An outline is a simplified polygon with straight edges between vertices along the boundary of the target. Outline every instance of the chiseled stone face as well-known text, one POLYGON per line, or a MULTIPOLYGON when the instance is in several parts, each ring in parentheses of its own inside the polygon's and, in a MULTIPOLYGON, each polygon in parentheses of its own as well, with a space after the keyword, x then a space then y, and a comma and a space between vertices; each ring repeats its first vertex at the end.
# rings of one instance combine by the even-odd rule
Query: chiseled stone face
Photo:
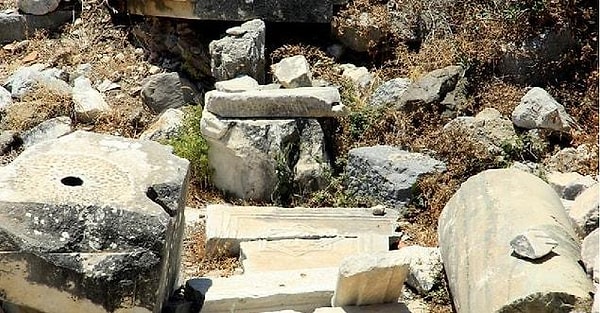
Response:
POLYGON ((78 131, 69 135, 33 146, 24 152, 10 164, 0 168, 0 300, 45 312, 159 312, 165 298, 169 296, 177 276, 183 227, 183 211, 188 169, 188 162, 173 155, 168 147, 149 141, 138 141, 111 136, 78 131))

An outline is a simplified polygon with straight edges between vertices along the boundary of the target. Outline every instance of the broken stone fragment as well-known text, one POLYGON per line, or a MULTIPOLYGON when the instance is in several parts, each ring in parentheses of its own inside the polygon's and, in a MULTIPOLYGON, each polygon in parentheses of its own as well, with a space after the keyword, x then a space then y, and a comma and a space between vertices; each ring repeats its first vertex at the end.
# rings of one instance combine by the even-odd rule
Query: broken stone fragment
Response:
POLYGON ((522 128, 529 129, 539 128, 552 130, 562 132, 569 132, 571 127, 575 125, 575 121, 565 110, 564 106, 556 101, 550 94, 543 89, 538 87, 534 87, 525 94, 522 98, 520 104, 516 107, 512 113, 512 120, 515 125, 522 128))
POLYGON ((27 148, 39 143, 57 138, 67 134, 72 131, 71 123, 71 119, 66 116, 62 116, 50 119, 49 119, 26 131, 21 135, 23 142, 23 147, 27 148))
POLYGON ((12 163, 0 168, 0 299, 37 312, 53 313, 76 312, 93 312, 97 313, 124 312, 157 313, 172 292, 179 270, 185 198, 189 162, 171 154, 171 148, 151 141, 139 141, 106 135, 77 131, 66 136, 40 143, 25 150, 12 163))
POLYGON ((295 55, 297 56, 288 57, 273 65, 272 66, 274 78, 285 88, 311 87, 312 85, 311 79, 312 75, 310 69, 307 59, 302 55, 295 55))
POLYGON ((169 73, 162 73, 153 75, 147 78, 142 81, 141 97, 145 105, 152 111, 159 114, 170 108, 178 108, 186 104, 183 93, 181 80, 178 74, 174 72, 169 73))
POLYGON ((510 243, 514 253, 521 257, 533 260, 539 259, 544 257, 551 253, 558 243, 542 230, 530 229, 523 233, 516 236, 510 243))
POLYGON ((338 89, 334 87, 304 87, 302 88, 282 89, 251 91, 232 93, 213 91, 208 92, 205 97, 206 109, 209 112, 223 118, 283 118, 306 117, 318 117, 339 116, 345 114, 338 89))
POLYGON ((257 81, 253 78, 247 75, 243 75, 229 80, 221 81, 215 83, 215 88, 217 91, 230 92, 239 92, 259 89, 259 85, 257 81))
POLYGON ((91 82, 88 78, 82 76, 75 79, 72 96, 73 100, 75 113, 78 120, 86 122, 91 122, 98 118, 103 114, 107 113, 110 109, 102 94, 92 87, 91 82))

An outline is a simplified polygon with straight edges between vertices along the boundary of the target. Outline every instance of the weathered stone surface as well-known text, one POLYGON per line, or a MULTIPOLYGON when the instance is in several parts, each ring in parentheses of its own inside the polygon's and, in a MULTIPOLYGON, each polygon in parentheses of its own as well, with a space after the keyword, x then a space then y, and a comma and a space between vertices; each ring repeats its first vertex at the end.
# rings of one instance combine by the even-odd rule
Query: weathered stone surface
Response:
POLYGON ((388 251, 389 247, 389 237, 385 235, 373 235, 367 233, 351 238, 340 237, 311 239, 259 240, 239 243, 244 273, 252 273, 273 270, 298 270, 311 268, 338 267, 344 258, 353 254, 388 251))
POLYGON ((384 83, 375 90, 371 96, 369 104, 375 107, 385 107, 396 104, 401 98, 401 97, 408 88, 411 83, 410 79, 406 78, 394 78, 384 83))
POLYGON ((396 104, 396 108, 410 110, 416 106, 422 104, 429 105, 443 100, 448 93, 454 89, 464 70, 459 66, 449 66, 444 68, 435 70, 428 73, 411 84, 402 95, 399 102, 396 104))
POLYGON ((552 156, 544 161, 544 165, 547 171, 572 172, 584 171, 589 168, 590 162, 594 162, 595 155, 599 152, 586 144, 582 144, 575 148, 571 147, 562 149, 552 156))
POLYGON ((205 97, 206 110, 220 117, 231 118, 283 118, 306 117, 316 117, 339 116, 346 113, 344 107, 341 103, 339 91, 336 87, 303 87, 305 88, 282 89, 251 91, 232 93, 213 91, 208 92, 205 97))
POLYGON ((568 214, 578 232, 584 236, 587 235, 599 227, 600 209, 600 185, 596 184, 587 189, 577 197, 569 209, 568 214))
POLYGON ((74 110, 76 114, 76 118, 81 121, 91 122, 98 118, 103 114, 107 113, 110 109, 102 94, 92 87, 91 82, 89 79, 82 76, 75 79, 72 96, 74 105, 74 110))
POLYGON ((158 312, 174 286, 179 265, 188 162, 171 154, 169 148, 149 141, 142 142, 111 136, 78 131, 66 136, 39 144, 27 149, 10 164, 0 168, 0 263, 0 292, 2 300, 46 313, 79 312, 158 312))
POLYGON ((301 312, 311 312, 316 308, 329 305, 334 288, 337 274, 335 268, 316 269, 293 271, 274 271, 243 275, 239 275, 226 278, 201 278, 206 287, 205 301, 202 312, 265 312, 283 310, 295 310, 301 312))
POLYGON ((0 155, 2 155, 22 144, 22 140, 17 132, 8 130, 9 131, 0 131, 0 155))
POLYGON ((23 15, 16 12, 10 12, 6 13, 0 12, 0 43, 5 43, 27 39, 25 37, 32 35, 37 31, 41 29, 50 30, 55 30, 73 18, 73 12, 70 10, 58 10, 44 15, 23 15))
POLYGON ((39 15, 44 15, 53 11, 57 9, 60 2, 60 0, 18 0, 17 3, 18 8, 23 12, 28 14, 39 15))
POLYGON ((398 249, 399 253, 403 253, 408 259, 410 263, 408 276, 406 282, 406 284, 414 289, 421 295, 426 295, 433 289, 435 285, 441 283, 443 276, 443 267, 439 248, 415 246, 409 246, 398 249))
POLYGON ((479 113, 474 117, 457 117, 446 124, 443 129, 446 132, 455 132, 465 134, 474 141, 482 145, 491 153, 495 155, 499 155, 503 153, 505 148, 510 147, 518 150, 519 142, 519 138, 516 133, 511 121, 501 116, 500 112, 492 108, 486 108, 479 113))
POLYGON ((398 217, 397 213, 389 212, 384 216, 373 216, 369 208, 290 208, 268 207, 239 207, 219 205, 208 205, 207 210, 207 222, 206 226, 207 250, 210 254, 216 251, 219 247, 228 249, 231 255, 238 255, 240 242, 257 240, 310 239, 341 237, 356 237, 366 233, 390 236, 395 234, 396 221, 398 217))
POLYGON ((329 181, 327 173, 331 173, 331 168, 329 163, 330 157, 325 146, 326 139, 323 130, 320 125, 316 120, 307 120, 300 130, 300 141, 298 157, 298 161, 293 169, 294 173, 294 184, 299 187, 300 194, 305 194, 325 188, 329 181))
POLYGON ((27 33, 26 28, 27 30, 25 19, 23 16, 17 13, 4 13, 0 12, 0 43, 6 43, 18 40, 22 40, 25 39, 27 33))
POLYGON ((586 189, 591 186, 597 183, 591 176, 584 176, 576 172, 563 173, 559 172, 552 172, 547 175, 547 180, 549 184, 556 192, 561 198, 569 200, 575 200, 576 197, 586 189))
POLYGON ((229 80, 216 82, 215 84, 215 88, 217 91, 230 92, 238 92, 254 90, 258 90, 259 86, 258 82, 253 78, 247 75, 243 75, 229 80))
POLYGON ((64 96, 70 97, 72 89, 65 81, 59 79, 55 76, 56 72, 51 69, 46 69, 45 64, 34 64, 34 65, 23 67, 19 69, 8 78, 4 85, 10 91, 13 98, 21 98, 23 97, 37 88, 44 88, 48 91, 64 96))
MULTIPOLYGON (((218 40, 212 41, 209 46, 211 58, 211 72, 217 81, 229 80, 241 75, 247 75, 252 77, 260 83, 265 83, 265 25, 263 21, 256 19, 242 24, 241 26, 232 28, 227 30, 228 36, 218 40)), ((217 8, 222 9, 220 2, 217 8)))
POLYGON ((361 14, 349 16, 347 20, 342 22, 333 23, 333 33, 344 45, 353 50, 359 52, 365 52, 376 45, 383 37, 385 35, 382 29, 377 24, 377 19, 368 12, 361 12, 361 14))
POLYGON ((142 85, 141 96, 143 101, 146 106, 156 113, 161 113, 170 108, 177 108, 186 105, 182 88, 182 84, 178 74, 174 72, 170 73, 162 73, 153 75, 143 80, 142 85))
POLYGON ((178 109, 168 109, 160 115, 157 121, 152 124, 140 135, 140 139, 145 140, 163 141, 172 138, 177 135, 177 133, 183 124, 184 112, 178 109))
POLYGON ((24 132, 21 136, 23 143, 23 148, 28 148, 36 144, 46 141, 58 138, 71 132, 72 130, 71 123, 71 119, 66 116, 62 116, 47 120, 43 122, 29 130, 24 132))
POLYGON ((373 198, 395 208, 403 207, 412 197, 413 187, 419 176, 429 173, 444 171, 445 167, 444 163, 423 154, 405 151, 391 146, 374 146, 351 149, 349 154, 346 172, 348 176, 348 192, 353 195, 373 198))
POLYGON ((366 67, 358 67, 353 64, 343 64, 339 67, 342 69, 342 76, 348 79, 354 83, 357 87, 362 88, 366 88, 370 86, 373 81, 373 76, 366 67))
POLYGON ((599 255, 599 248, 600 232, 597 228, 584 238, 581 249, 581 259, 586 269, 588 276, 593 277, 595 283, 600 283, 600 277, 598 277, 597 273, 599 269, 597 268, 599 255))
POLYGON ((324 23, 329 22, 333 13, 333 1, 329 0, 321 1, 304 1, 266 0, 256 0, 252 2, 226 1, 216 0, 207 0, 196 4, 194 8, 194 14, 201 19, 212 19, 228 21, 243 21, 255 18, 260 18, 268 21, 281 22, 305 22, 324 23))
POLYGON ((345 258, 339 268, 339 274, 334 295, 331 301, 331 305, 335 307, 353 305, 363 305, 389 303, 397 303, 404 283, 409 272, 409 267, 410 261, 405 254, 397 251, 388 251, 379 253, 359 254, 345 258))
POLYGON ((288 57, 273 65, 272 66, 274 78, 285 88, 311 87, 312 85, 311 79, 312 75, 308 61, 303 55, 295 55, 297 56, 288 57))
POLYGON ((592 287, 582 268, 577 263, 580 252, 575 233, 558 197, 551 187, 535 176, 519 170, 501 169, 485 171, 468 179, 447 203, 439 219, 438 232, 440 249, 454 303, 458 312, 537 312, 549 310, 560 310, 559 306, 573 303, 578 299, 587 300, 592 287), (518 235, 532 228, 543 230, 558 244, 551 254, 539 260, 533 261, 515 257, 511 253, 509 242, 518 235), (545 306, 549 303, 554 303, 550 309, 545 306), (523 277, 536 277, 536 279, 523 279, 523 277))
POLYGON ((5 110, 7 108, 13 103, 11 93, 7 90, 1 86, 0 87, 0 112, 5 110))
POLYGON ((559 243, 553 239, 545 231, 538 229, 529 229, 518 235, 509 242, 513 250, 513 253, 520 257, 532 260, 540 259, 550 254, 559 243))
POLYGON ((312 313, 417 313, 417 312, 410 310, 405 304, 401 303, 389 303, 387 304, 383 304, 360 306, 355 306, 333 307, 326 307, 318 308, 312 313))
POLYGON ((569 132, 571 128, 575 123, 574 119, 566 112, 564 107, 559 103, 543 89, 538 87, 534 87, 527 92, 522 98, 520 104, 512 111, 512 120, 515 125, 522 128, 531 129, 538 128, 564 132, 569 132))

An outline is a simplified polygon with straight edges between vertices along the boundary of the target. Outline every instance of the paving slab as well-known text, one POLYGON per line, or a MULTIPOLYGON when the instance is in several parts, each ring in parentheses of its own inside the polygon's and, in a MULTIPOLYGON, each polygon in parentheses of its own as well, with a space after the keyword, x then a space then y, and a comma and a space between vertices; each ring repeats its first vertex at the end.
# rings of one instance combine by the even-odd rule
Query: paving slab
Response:
POLYGON ((340 116, 347 113, 346 109, 341 103, 340 93, 336 87, 303 87, 301 88, 262 90, 253 90, 234 93, 218 91, 210 91, 205 95, 206 110, 222 118, 283 118, 306 117, 323 117, 340 116))
POLYGON ((239 242, 259 240, 308 239, 343 237, 355 237, 365 234, 375 234, 387 236, 395 236, 396 223, 399 213, 391 211, 382 216, 374 216, 371 208, 293 208, 242 206, 210 205, 207 208, 207 224, 206 228, 207 250, 208 254, 223 253, 235 256, 239 254, 239 242))
POLYGON ((409 272, 410 259, 406 254, 399 251, 387 251, 389 252, 364 254, 350 256, 344 259, 339 267, 339 275, 337 281, 335 293, 331 301, 331 305, 337 307, 343 306, 381 304, 390 303, 397 303, 401 293, 403 284, 407 277, 409 272))
POLYGON ((243 268, 245 273, 275 270, 289 270, 309 268, 338 267, 345 257, 358 253, 387 251, 389 247, 389 236, 368 234, 352 238, 341 237, 313 239, 260 240, 240 243, 240 248, 243 268))
POLYGON ((275 271, 252 274, 239 275, 225 278, 199 278, 197 283, 198 289, 206 289, 205 300, 201 313, 240 312, 267 312, 283 310, 292 310, 302 312, 311 312, 315 309, 329 304, 335 285, 337 274, 337 268, 318 269, 291 271, 275 271))

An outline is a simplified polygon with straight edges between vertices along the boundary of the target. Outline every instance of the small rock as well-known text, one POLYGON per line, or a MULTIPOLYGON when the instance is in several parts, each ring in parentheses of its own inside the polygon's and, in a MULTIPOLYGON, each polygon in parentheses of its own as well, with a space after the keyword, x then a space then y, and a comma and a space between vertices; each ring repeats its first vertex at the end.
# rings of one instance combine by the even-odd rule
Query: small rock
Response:
POLYGON ((288 57, 283 59, 278 63, 277 63, 272 66, 275 79, 285 88, 289 88, 308 87, 312 86, 311 80, 312 74, 311 75, 309 64, 306 58, 302 55, 295 55, 297 56, 288 57))
POLYGON ((383 216, 385 215, 385 211, 386 207, 382 205, 378 205, 372 208, 372 214, 375 216, 383 216))
POLYGON ((73 90, 73 95, 74 109, 78 120, 86 122, 90 122, 98 118, 102 114, 110 110, 110 108, 106 102, 103 95, 93 88, 89 79, 82 76, 75 79, 73 90))
POLYGON ((600 283, 599 278, 595 273, 600 269, 596 268, 599 256, 599 242, 600 230, 596 229, 584 238, 581 248, 581 259, 585 266, 586 271, 588 275, 594 279, 596 283, 600 283))
POLYGON ((161 70, 161 68, 157 66, 153 65, 151 65, 148 70, 148 71, 151 75, 158 74, 161 70))
POLYGON ((542 258, 552 252, 552 250, 559 244, 547 234, 547 233, 541 230, 531 229, 517 236, 512 240, 510 242, 511 247, 513 248, 513 252, 522 257, 533 260, 542 258))
POLYGON ((107 79, 105 79, 97 86, 97 90, 102 93, 113 90, 120 89, 121 87, 120 85, 111 81, 107 79))
POLYGON ((160 113, 169 108, 178 108, 186 104, 182 90, 182 84, 178 74, 174 72, 170 73, 162 73, 153 75, 143 80, 141 94, 144 104, 149 108, 156 113, 160 113))
POLYGON ((575 200, 575 198, 587 188, 597 183, 591 176, 584 176, 576 172, 563 173, 559 172, 552 172, 547 175, 547 180, 550 185, 557 193, 561 198, 569 200, 575 200))
POLYGON ((328 54, 335 58, 335 59, 339 59, 343 54, 345 50, 344 46, 339 44, 333 44, 329 46, 328 46, 326 50, 328 54))
POLYGON ((410 271, 406 283, 417 291, 420 295, 426 295, 433 289, 435 285, 441 282, 443 275, 443 267, 439 248, 415 246, 407 246, 399 249, 399 252, 404 253, 407 255, 410 261, 410 271))
POLYGON ((373 76, 371 75, 366 67, 357 67, 352 64, 341 64, 342 72, 342 76, 351 80, 357 86, 361 88, 366 88, 371 84, 373 80, 373 76))
POLYGON ((566 112, 564 107, 559 103, 543 89, 538 87, 534 87, 526 93, 519 104, 512 113, 512 120, 515 125, 522 128, 531 129, 537 128, 546 129, 563 132, 569 132, 571 128, 575 123, 574 119, 566 112))
POLYGON ((9 107, 13 103, 11 93, 7 90, 1 86, 0 87, 0 111, 2 111, 9 107))
POLYGON ((63 96, 70 96, 72 91, 70 86, 66 82, 61 79, 57 78, 58 73, 62 71, 58 70, 46 69, 46 65, 42 64, 34 64, 30 66, 20 68, 8 78, 4 85, 10 91, 13 98, 22 98, 39 87, 47 88, 47 90, 63 96))
POLYGON ((57 9, 60 2, 60 0, 18 0, 17 3, 18 8, 23 12, 28 14, 39 15, 44 15, 49 13, 57 9))
POLYGON ((400 101, 401 97, 408 88, 411 83, 410 79, 406 78, 395 78, 385 82, 381 85, 375 90, 371 96, 369 104, 375 107, 385 107, 389 105, 393 105, 400 101))
POLYGON ((599 227, 600 195, 600 186, 596 184, 586 189, 583 193, 579 195, 569 209, 568 214, 578 232, 584 236, 586 236, 599 227))
POLYGON ((184 112, 178 109, 168 109, 162 113, 156 122, 151 125, 140 135, 140 139, 145 140, 163 141, 174 137, 177 133, 180 128, 183 124, 184 112))
MULTIPOLYGON (((219 91, 230 92, 239 92, 251 90, 258 90, 259 86, 258 82, 253 78, 247 75, 243 75, 229 80, 217 82, 215 84, 215 89, 219 91)), ((279 89, 279 84, 278 87, 274 89, 279 89)))
POLYGON ((448 93, 454 90, 464 70, 459 66, 449 66, 444 68, 435 70, 428 73, 411 84, 402 95, 400 101, 395 105, 399 109, 403 109, 412 110, 415 105, 423 104, 427 105, 442 101, 448 93))
POLYGON ((71 123, 71 119, 66 116, 62 116, 47 120, 43 122, 29 130, 24 132, 21 136, 23 143, 23 148, 28 148, 39 143, 58 138, 72 131, 71 123))

